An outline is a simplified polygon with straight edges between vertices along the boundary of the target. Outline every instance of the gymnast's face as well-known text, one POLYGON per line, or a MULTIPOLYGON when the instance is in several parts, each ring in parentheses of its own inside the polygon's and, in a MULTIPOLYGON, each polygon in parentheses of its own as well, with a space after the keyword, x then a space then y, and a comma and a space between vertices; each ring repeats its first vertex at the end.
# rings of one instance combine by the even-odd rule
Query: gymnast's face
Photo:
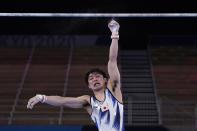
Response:
POLYGON ((90 73, 88 79, 88 84, 89 82, 88 86, 89 88, 96 91, 101 89, 105 87, 106 85, 107 79, 103 77, 104 76, 96 72, 92 73, 90 73))

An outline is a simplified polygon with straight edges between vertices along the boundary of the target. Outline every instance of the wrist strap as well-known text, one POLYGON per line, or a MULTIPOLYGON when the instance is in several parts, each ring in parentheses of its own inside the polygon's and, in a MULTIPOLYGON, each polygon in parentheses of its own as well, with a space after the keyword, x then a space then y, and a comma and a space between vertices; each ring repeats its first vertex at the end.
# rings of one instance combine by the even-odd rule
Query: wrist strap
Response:
POLYGON ((119 39, 119 35, 117 34, 112 34, 111 37, 111 39, 119 39))
POLYGON ((43 95, 43 97, 41 101, 41 103, 45 103, 46 99, 46 95, 43 95))
POLYGON ((39 95, 41 94, 37 95, 38 98, 41 103, 45 103, 45 102, 47 99, 46 95, 39 95))

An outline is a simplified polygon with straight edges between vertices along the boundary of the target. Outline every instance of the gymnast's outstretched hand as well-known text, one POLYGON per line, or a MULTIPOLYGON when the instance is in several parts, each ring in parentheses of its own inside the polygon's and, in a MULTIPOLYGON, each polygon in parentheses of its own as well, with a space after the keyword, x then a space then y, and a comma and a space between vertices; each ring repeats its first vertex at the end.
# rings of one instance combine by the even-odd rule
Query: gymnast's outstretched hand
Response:
POLYGON ((44 95, 37 94, 37 95, 29 99, 27 106, 27 109, 32 109, 36 103, 37 104, 39 102, 45 103, 43 102, 46 100, 46 96, 44 95))

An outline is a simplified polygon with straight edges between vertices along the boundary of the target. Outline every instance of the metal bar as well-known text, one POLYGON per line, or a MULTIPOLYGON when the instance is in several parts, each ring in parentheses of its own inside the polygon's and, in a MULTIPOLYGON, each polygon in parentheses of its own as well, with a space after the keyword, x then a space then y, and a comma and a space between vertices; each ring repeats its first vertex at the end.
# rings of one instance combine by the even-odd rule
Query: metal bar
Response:
POLYGON ((197 17, 197 13, 0 13, 0 17, 145 17, 143 18, 150 17, 197 17))
MULTIPOLYGON (((67 67, 67 68, 66 72, 67 70, 66 74, 64 86, 63 95, 61 96, 65 97, 66 95, 67 88, 68 84, 69 77, 71 65, 73 53, 73 48, 75 47, 73 47, 75 43, 75 40, 72 41, 72 39, 70 39, 69 38, 68 43, 70 43, 70 49, 68 62, 67 67)), ((61 105, 60 110, 60 111, 58 123, 60 126, 62 123, 63 112, 63 108, 61 105)), ((75 39, 74 37, 73 39, 75 39)))
MULTIPOLYGON (((161 115, 162 117, 161 111, 161 107, 159 106, 162 106, 161 103, 159 103, 158 93, 157 92, 155 78, 153 70, 152 58, 151 53, 151 46, 150 48, 151 41, 149 41, 148 45, 147 46, 147 51, 149 60, 150 68, 151 73, 152 77, 153 86, 155 98, 157 109, 158 115, 159 125, 162 125, 162 118, 161 115)), ((149 39, 150 40, 150 37, 149 39)))
POLYGON ((128 96, 128 125, 132 125, 132 101, 133 101, 131 96, 128 96))
POLYGON ((195 127, 197 130, 197 103, 195 106, 195 127))
POLYGON ((18 89, 15 100, 14 101, 14 105, 13 103, 12 109, 10 113, 10 117, 8 123, 10 126, 12 124, 13 116, 14 113, 16 108, 17 102, 18 104, 19 97, 23 88, 26 77, 29 70, 33 55, 34 55, 35 47, 35 43, 30 53, 30 55, 25 68, 24 73, 22 77, 22 82, 21 80, 20 87, 18 89))

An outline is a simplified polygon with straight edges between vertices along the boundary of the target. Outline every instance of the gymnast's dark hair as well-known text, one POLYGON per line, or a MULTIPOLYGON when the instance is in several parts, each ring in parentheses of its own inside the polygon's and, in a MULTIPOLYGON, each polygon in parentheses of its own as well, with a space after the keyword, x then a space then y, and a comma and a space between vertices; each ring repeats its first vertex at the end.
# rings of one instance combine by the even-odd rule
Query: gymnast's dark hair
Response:
POLYGON ((88 86, 88 78, 90 74, 95 72, 99 74, 103 75, 103 77, 108 79, 108 75, 102 70, 98 68, 95 68, 91 69, 86 73, 85 78, 85 82, 88 86))

